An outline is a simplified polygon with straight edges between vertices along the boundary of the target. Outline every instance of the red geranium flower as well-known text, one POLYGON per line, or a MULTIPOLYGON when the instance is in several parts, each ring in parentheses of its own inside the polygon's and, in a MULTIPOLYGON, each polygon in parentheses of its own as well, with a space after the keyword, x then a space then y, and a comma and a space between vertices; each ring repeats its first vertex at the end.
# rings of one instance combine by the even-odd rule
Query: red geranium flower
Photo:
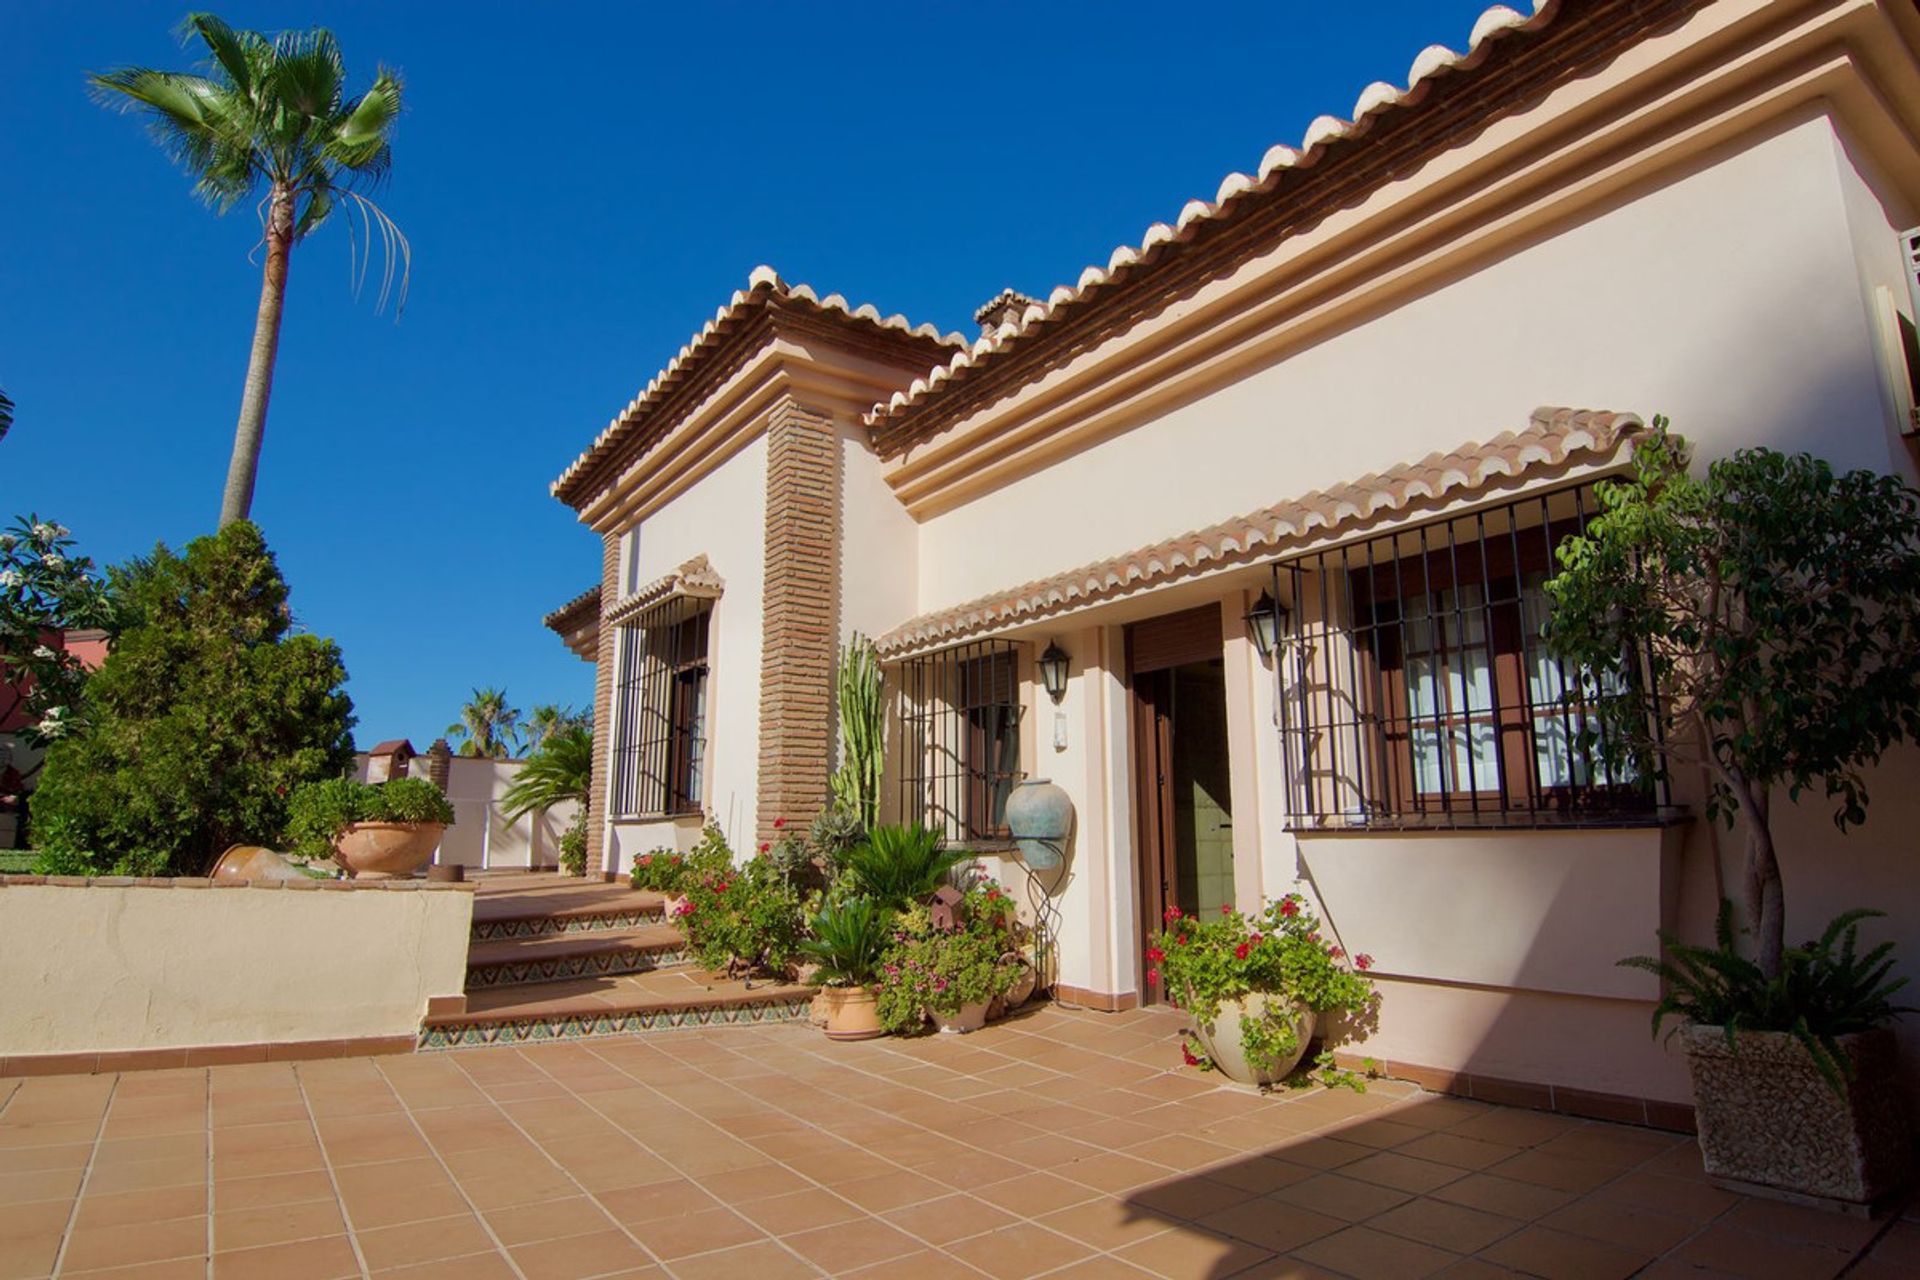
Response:
POLYGON ((1249 943, 1243 942, 1235 947, 1234 955, 1238 959, 1246 959, 1250 950, 1249 943))
POLYGON ((1152 962, 1156 964, 1165 960, 1165 953, 1159 947, 1150 947, 1146 953, 1146 957, 1152 962))
POLYGON ((1150 982, 1156 982, 1160 980, 1160 970, 1156 967, 1150 967, 1147 971, 1147 977, 1150 982))
POLYGON ((1182 1054, 1186 1065, 1193 1066, 1199 1066, 1199 1060, 1193 1053, 1188 1045, 1183 1041, 1181 1048, 1182 1054))
POLYGON ((1328 949, 1328 953, 1333 959, 1343 959, 1346 953, 1343 948, 1337 945, 1330 945, 1328 949))
POLYGON ((1261 944, 1264 940, 1263 934, 1255 933, 1251 935, 1249 940, 1251 944, 1256 946, 1261 944))
POLYGON ((1181 910, 1176 906, 1170 906, 1164 914, 1164 919, 1168 924, 1181 918, 1182 914, 1181 910))
POLYGON ((783 817, 777 817, 772 824, 775 830, 779 830, 784 828, 787 820, 783 817))
POLYGON ((1362 953, 1354 957, 1354 963, 1357 968, 1363 971, 1371 969, 1374 963, 1373 957, 1370 954, 1362 953))
POLYGON ((1292 917, 1298 914, 1300 909, 1296 899, 1289 897, 1280 902, 1280 910, 1283 917, 1292 917))
POLYGON ((1223 916, 1230 916, 1234 913, 1230 904, 1222 904, 1220 911, 1223 916))
POLYGON ((1183 934, 1176 937, 1177 945, 1184 946, 1188 945, 1188 937, 1183 934))
POLYGON ((764 854, 770 850, 770 843, 766 842, 762 842, 759 846, 759 852, 764 854))

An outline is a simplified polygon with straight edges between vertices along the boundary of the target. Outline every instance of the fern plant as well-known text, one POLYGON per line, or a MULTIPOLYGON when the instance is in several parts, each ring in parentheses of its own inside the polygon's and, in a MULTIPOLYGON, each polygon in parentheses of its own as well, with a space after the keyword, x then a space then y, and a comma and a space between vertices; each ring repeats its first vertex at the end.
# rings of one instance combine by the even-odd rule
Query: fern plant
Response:
POLYGON ((811 922, 812 937, 799 943, 800 951, 819 966, 814 982, 830 986, 862 986, 873 982, 885 951, 892 944, 895 912, 869 897, 857 897, 820 912, 811 922))
POLYGON ((970 850, 946 848, 943 834, 919 824, 908 826, 876 826, 869 830, 866 840, 845 852, 844 869, 858 893, 900 910, 927 899, 942 885, 955 867, 971 858, 970 850))
POLYGON ((1893 1005, 1892 996, 1908 983, 1905 977, 1891 978, 1893 942, 1884 942, 1862 954, 1857 947, 1858 922, 1886 914, 1869 908, 1846 911, 1833 920, 1818 939, 1783 951, 1780 972, 1770 979, 1756 962, 1739 954, 1730 901, 1721 901, 1712 948, 1686 944, 1662 930, 1663 957, 1633 956, 1618 963, 1660 976, 1665 991, 1653 1012, 1653 1033, 1658 1036, 1669 1017, 1679 1017, 1695 1025, 1721 1027, 1736 1052, 1739 1031, 1786 1032, 1803 1046, 1834 1092, 1843 1095, 1854 1068, 1838 1044, 1838 1037, 1879 1028, 1910 1008, 1893 1005))

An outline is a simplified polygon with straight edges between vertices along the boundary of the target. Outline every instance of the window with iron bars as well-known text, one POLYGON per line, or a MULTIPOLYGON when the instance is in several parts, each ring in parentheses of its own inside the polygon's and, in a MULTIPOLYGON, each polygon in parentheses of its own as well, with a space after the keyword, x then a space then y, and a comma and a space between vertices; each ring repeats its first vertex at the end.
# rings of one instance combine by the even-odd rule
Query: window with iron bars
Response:
POLYGON ((700 813, 703 806, 710 601, 678 598, 655 605, 621 628, 619 667, 614 699, 611 814, 617 817, 655 817, 700 813))
POLYGON ((1275 664, 1290 824, 1295 828, 1622 825, 1654 820, 1668 797, 1647 769, 1608 761, 1601 704, 1621 686, 1564 665, 1548 652, 1544 638, 1549 602, 1544 585, 1557 569, 1558 544, 1583 530, 1596 505, 1592 486, 1581 486, 1402 530, 1282 562, 1275 567, 1274 593, 1290 612, 1275 664))
POLYGON ((991 843, 1006 840, 1005 807, 1013 786, 1020 780, 1020 650, 1012 641, 987 641, 960 646, 909 660, 898 666, 898 734, 901 756, 901 813, 903 821, 924 823, 956 843, 991 843))

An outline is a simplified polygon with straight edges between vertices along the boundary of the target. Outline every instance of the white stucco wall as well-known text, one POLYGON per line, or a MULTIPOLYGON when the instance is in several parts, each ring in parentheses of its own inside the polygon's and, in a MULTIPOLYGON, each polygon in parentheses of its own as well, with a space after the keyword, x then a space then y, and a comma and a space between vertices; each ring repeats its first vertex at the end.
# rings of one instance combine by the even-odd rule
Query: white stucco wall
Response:
POLYGON ((1913 468, 1882 428, 1882 394, 1866 320, 1841 174, 1852 169, 1829 120, 1808 119, 1229 385, 929 520, 921 530, 920 610, 956 603, 1524 425, 1536 405, 1555 405, 1665 414, 1710 457, 1750 444, 1814 450, 1842 467, 1913 468))
POLYGON ((459 887, 363 888, 151 887, 94 883, 90 885, 6 885, 0 892, 0 1055, 146 1049, 410 1035, 417 1032, 429 998, 463 993, 473 896, 459 887))
MULTIPOLYGON (((695 556, 704 554, 726 585, 709 623, 708 735, 705 762, 705 804, 739 848, 754 830, 758 772, 758 721, 762 639, 767 449, 761 434, 679 496, 640 523, 637 539, 628 538, 629 581, 644 586, 670 573, 695 556)), ((627 823, 609 817, 607 871, 628 871, 634 855, 684 839, 685 822, 627 823)))

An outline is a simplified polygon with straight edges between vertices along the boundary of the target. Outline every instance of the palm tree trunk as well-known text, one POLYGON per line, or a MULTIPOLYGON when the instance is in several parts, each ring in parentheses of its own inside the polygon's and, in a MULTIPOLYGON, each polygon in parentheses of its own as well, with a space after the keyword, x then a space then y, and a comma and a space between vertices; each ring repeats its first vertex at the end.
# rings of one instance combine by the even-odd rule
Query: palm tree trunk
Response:
POLYGON ((220 526, 249 518, 276 360, 293 235, 293 193, 278 186, 271 192, 266 231, 267 250, 253 341, 220 516, 220 526))

